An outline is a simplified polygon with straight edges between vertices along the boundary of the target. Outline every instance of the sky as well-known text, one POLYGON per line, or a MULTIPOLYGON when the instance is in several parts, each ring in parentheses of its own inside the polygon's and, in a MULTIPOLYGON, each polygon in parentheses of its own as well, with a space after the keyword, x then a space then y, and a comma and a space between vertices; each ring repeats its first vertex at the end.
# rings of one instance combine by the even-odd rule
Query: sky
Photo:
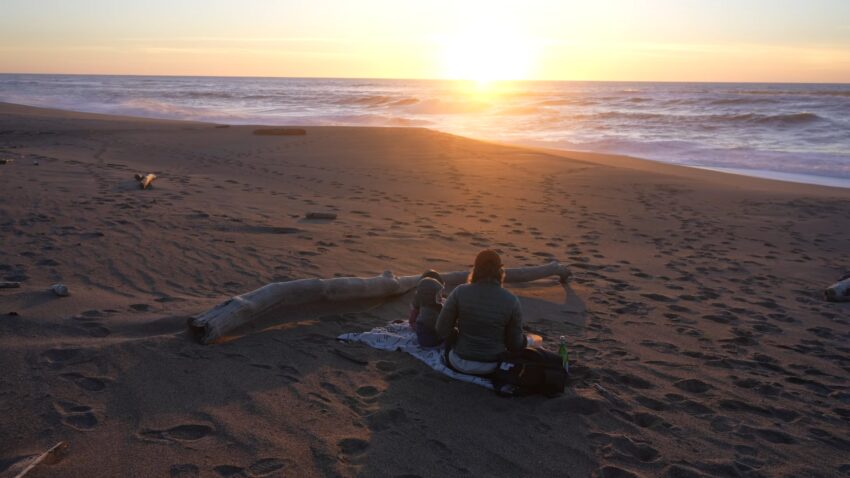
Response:
POLYGON ((106 74, 323 77, 510 79, 555 80, 823 82, 850 83, 850 0, 529 0, 521 1, 433 0, 416 2, 405 0, 0 0, 0 72, 106 74))

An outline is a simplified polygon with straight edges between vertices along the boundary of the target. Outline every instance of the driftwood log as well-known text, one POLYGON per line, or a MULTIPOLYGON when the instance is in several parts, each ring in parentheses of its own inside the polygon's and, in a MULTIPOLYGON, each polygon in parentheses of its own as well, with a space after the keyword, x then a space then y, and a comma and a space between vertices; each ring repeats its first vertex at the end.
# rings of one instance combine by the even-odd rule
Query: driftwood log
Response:
MULTIPOLYGON (((257 319, 279 308, 321 302, 331 302, 388 297, 402 294, 414 288, 420 279, 421 275, 413 275, 397 277, 388 271, 379 276, 368 278, 349 277, 326 279, 304 279, 285 282, 272 283, 251 292, 234 297, 206 312, 196 317, 190 318, 188 323, 190 330, 199 342, 207 344, 216 341, 232 331, 257 319)), ((555 262, 540 266, 506 269, 505 282, 511 283, 532 281, 551 276, 558 276, 562 282, 566 282, 571 274, 565 265, 555 262)), ((441 274, 448 287, 465 282, 469 271, 456 271, 441 274)))
POLYGON ((337 218, 337 213, 319 212, 310 212, 305 215, 305 219, 318 220, 333 220, 337 218))
POLYGON ((841 302, 846 302, 850 301, 850 276, 845 276, 842 280, 832 285, 825 290, 825 296, 828 301, 841 302))
POLYGON ((253 135, 268 136, 299 136, 306 135, 306 130, 301 128, 272 128, 270 129, 258 129, 253 131, 253 135))

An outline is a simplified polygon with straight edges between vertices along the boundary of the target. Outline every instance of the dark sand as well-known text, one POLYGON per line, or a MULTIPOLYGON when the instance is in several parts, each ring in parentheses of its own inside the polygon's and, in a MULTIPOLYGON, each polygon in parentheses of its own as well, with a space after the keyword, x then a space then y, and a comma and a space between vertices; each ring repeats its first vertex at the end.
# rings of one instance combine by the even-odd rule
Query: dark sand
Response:
POLYGON ((254 128, 109 117, 0 104, 0 157, 16 160, 0 167, 0 280, 21 281, 21 289, 0 289, 0 475, 9 475, 18 463, 64 439, 71 447, 61 463, 37 467, 31 477, 444 476, 838 476, 850 473, 849 304, 824 303, 820 291, 849 268, 850 191, 745 178, 614 156, 539 151, 489 144, 422 129, 306 127, 306 136, 253 135, 254 128), (480 387, 449 380, 409 356, 338 343, 334 337, 406 317, 409 296, 347 309, 306 310, 280 319, 281 326, 208 347, 192 343, 185 332, 186 318, 271 281, 340 275, 413 274, 426 269, 463 270, 481 247, 498 247, 507 266, 538 265, 554 258, 570 265, 576 278, 566 290, 551 279, 512 288, 524 304, 527 328, 553 345, 563 333, 586 370, 561 398, 503 399, 480 387), (151 190, 139 190, 132 174, 154 172, 159 176, 151 190), (337 212, 334 221, 306 221, 305 212, 337 212), (57 281, 68 285, 72 295, 60 299, 47 289, 57 281))

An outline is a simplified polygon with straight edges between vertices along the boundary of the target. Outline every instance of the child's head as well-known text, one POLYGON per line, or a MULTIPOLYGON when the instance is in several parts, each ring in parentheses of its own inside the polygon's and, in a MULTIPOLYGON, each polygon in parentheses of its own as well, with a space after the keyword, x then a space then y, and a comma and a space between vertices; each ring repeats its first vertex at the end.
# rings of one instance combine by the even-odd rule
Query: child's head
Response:
POLYGON ((424 307, 434 307, 441 303, 437 300, 442 297, 443 284, 433 277, 423 277, 419 282, 416 290, 417 302, 424 307))
POLYGON ((433 279, 440 283, 441 285, 445 286, 445 282, 441 275, 437 271, 430 269, 422 273, 420 280, 427 278, 433 279))

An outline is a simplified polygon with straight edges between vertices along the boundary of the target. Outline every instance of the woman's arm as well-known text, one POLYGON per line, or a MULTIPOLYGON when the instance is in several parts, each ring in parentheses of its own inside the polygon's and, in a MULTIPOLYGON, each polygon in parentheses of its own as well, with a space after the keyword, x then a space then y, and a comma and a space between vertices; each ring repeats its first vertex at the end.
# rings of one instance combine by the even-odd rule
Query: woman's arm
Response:
POLYGON ((521 306, 519 300, 515 299, 516 301, 506 328, 506 338, 506 348, 510 351, 518 351, 524 349, 527 345, 526 337, 522 330, 522 326, 523 322, 521 306))

